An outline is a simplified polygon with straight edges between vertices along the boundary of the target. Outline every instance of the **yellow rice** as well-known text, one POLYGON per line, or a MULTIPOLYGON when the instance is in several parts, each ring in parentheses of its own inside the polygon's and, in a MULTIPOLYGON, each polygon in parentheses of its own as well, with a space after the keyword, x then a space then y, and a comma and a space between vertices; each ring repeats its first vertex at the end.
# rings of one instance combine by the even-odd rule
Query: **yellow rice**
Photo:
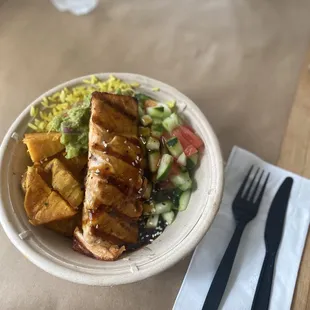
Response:
POLYGON ((117 92, 134 95, 134 88, 140 87, 140 83, 134 83, 128 84, 113 76, 110 76, 108 80, 104 81, 99 80, 96 76, 91 76, 89 80, 83 80, 84 85, 79 85, 68 89, 66 87, 60 91, 48 97, 43 97, 41 103, 41 107, 31 107, 30 114, 32 118, 32 122, 27 125, 36 132, 46 132, 48 123, 56 116, 59 115, 76 103, 83 101, 86 97, 90 95, 95 91, 116 93, 117 92))
MULTIPOLYGON (((43 97, 41 103, 41 107, 36 107, 32 106, 30 110, 30 115, 32 118, 32 122, 27 125, 36 132, 48 132, 48 123, 56 116, 71 108, 72 105, 83 100, 95 91, 127 94, 132 95, 136 92, 133 90, 141 85, 137 82, 133 82, 129 84, 111 75, 106 81, 99 80, 96 76, 91 76, 89 80, 83 80, 84 84, 73 87, 69 89, 66 87, 60 91, 55 93, 48 97, 43 97)), ((170 101, 166 102, 169 108, 173 109, 176 103, 175 99, 170 101)), ((156 92, 161 90, 157 87, 153 87, 152 91, 156 92)))

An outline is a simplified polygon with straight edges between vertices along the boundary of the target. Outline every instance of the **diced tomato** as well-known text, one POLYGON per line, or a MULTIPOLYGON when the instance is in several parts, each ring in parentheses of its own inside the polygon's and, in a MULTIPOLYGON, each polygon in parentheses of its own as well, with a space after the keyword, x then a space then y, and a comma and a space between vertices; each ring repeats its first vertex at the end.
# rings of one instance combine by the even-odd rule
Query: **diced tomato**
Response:
POLYGON ((194 129, 189 125, 181 125, 184 127, 188 129, 194 133, 195 133, 194 129))
POLYGON ((188 128, 184 126, 181 126, 177 129, 180 129, 181 132, 183 137, 185 138, 188 143, 193 145, 194 147, 198 149, 199 148, 202 146, 203 146, 203 142, 201 138, 189 129, 188 128))
POLYGON ((187 141, 187 140, 183 135, 182 130, 181 132, 181 127, 177 127, 179 128, 174 129, 172 133, 173 136, 177 137, 181 144, 184 150, 185 149, 191 144, 187 141))
POLYGON ((193 145, 189 145, 189 146, 185 148, 184 152, 187 157, 188 157, 198 152, 198 151, 193 145))

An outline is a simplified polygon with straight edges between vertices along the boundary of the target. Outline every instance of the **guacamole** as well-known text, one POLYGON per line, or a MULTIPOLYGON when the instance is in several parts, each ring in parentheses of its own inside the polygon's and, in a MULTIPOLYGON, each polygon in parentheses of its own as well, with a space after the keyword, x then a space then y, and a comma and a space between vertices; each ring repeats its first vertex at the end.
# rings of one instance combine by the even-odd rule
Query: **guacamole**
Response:
POLYGON ((90 101, 88 97, 84 102, 73 105, 72 108, 66 111, 62 114, 54 117, 48 125, 49 131, 56 131, 61 133, 61 144, 65 145, 66 151, 66 158, 70 159, 77 156, 87 152, 88 148, 89 118, 90 120, 90 101))

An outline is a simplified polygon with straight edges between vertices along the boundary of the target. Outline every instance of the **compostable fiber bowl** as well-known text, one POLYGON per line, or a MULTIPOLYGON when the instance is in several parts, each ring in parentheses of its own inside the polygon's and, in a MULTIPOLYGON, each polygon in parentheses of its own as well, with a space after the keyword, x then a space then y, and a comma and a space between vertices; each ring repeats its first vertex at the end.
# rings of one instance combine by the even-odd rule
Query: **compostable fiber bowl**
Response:
POLYGON ((123 73, 104 73, 95 75, 100 79, 106 79, 112 74, 126 82, 137 82, 141 85, 138 90, 151 96, 158 100, 165 101, 176 99, 178 108, 204 141, 205 149, 195 176, 198 186, 192 195, 187 210, 179 213, 172 225, 168 226, 161 236, 151 244, 127 255, 114 262, 103 262, 82 255, 72 250, 72 240, 59 236, 43 227, 34 227, 28 221, 23 206, 24 196, 20 186, 21 177, 27 166, 31 164, 29 157, 21 140, 24 134, 28 129, 27 125, 31 120, 29 113, 31 106, 39 105, 43 97, 49 96, 65 87, 71 87, 82 83, 91 76, 81 77, 61 84, 43 94, 28 106, 18 117, 8 131, 2 143, 0 153, 0 220, 4 230, 11 241, 23 255, 36 265, 52 275, 77 283, 106 286, 129 283, 144 279, 160 272, 175 264, 187 254, 195 248, 210 226, 218 210, 223 187, 223 164, 218 141, 210 125, 204 115, 192 101, 175 89, 163 83, 141 75, 123 73), (152 92, 152 87, 160 87, 160 92, 152 92))

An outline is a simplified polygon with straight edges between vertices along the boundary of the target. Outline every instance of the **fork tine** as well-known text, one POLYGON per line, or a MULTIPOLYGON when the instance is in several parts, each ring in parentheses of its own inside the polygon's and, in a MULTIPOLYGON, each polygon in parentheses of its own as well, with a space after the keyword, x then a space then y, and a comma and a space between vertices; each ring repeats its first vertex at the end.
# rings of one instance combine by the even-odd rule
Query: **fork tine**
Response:
POLYGON ((260 169, 258 167, 257 169, 254 176, 251 181, 243 197, 245 198, 243 199, 249 199, 249 195, 254 183, 260 169))
POLYGON ((258 189, 259 185, 261 182, 261 180, 264 174, 264 170, 262 170, 262 171, 257 182, 252 194, 250 198, 248 199, 253 202, 254 202, 254 199, 258 189))
POLYGON ((253 169, 253 165, 252 165, 249 170, 248 173, 245 178, 238 191, 236 195, 236 198, 241 198, 247 182, 248 182, 249 177, 253 169))
POLYGON ((257 199, 255 202, 256 205, 259 205, 262 199, 267 183, 270 176, 270 174, 269 172, 264 183, 257 199))

